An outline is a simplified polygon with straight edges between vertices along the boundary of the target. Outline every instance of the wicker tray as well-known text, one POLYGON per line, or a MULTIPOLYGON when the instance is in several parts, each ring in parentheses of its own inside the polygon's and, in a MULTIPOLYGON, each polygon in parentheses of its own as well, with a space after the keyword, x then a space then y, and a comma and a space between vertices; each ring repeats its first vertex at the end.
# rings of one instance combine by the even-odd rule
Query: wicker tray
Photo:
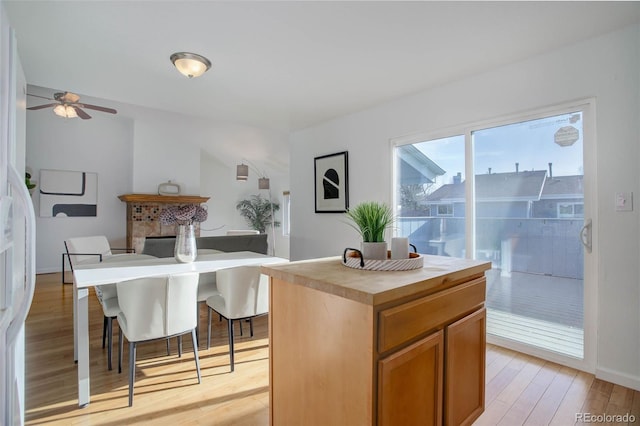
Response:
POLYGON ((363 259, 361 252, 355 249, 347 248, 343 254, 343 265, 355 269, 382 271, 402 271, 422 268, 424 264, 424 257, 417 253, 410 253, 410 257, 407 259, 390 259, 390 251, 387 252, 388 260, 363 259))

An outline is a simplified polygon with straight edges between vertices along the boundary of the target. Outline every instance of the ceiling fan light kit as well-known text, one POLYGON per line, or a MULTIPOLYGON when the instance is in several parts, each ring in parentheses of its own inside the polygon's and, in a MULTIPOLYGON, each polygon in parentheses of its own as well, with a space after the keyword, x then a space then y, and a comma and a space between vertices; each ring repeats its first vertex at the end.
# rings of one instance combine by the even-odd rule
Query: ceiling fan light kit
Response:
POLYGON ((186 52, 178 52, 170 55, 170 60, 178 70, 181 73, 189 78, 198 77, 205 73, 205 72, 211 68, 211 62, 206 58, 198 54, 186 52))
POLYGON ((72 106, 59 104, 53 109, 54 114, 55 114, 61 117, 68 118, 74 118, 78 117, 78 116, 75 110, 72 106))
POLYGON ((54 94, 53 98, 37 95, 27 93, 28 96, 36 97, 53 101, 56 102, 47 104, 30 107, 26 110, 36 110, 53 107, 53 112, 58 116, 66 118, 74 118, 79 117, 82 119, 89 119, 92 117, 85 112, 83 108, 109 113, 114 114, 118 113, 115 109, 111 108, 93 105, 89 104, 79 103, 80 97, 76 94, 69 92, 59 92, 54 94))

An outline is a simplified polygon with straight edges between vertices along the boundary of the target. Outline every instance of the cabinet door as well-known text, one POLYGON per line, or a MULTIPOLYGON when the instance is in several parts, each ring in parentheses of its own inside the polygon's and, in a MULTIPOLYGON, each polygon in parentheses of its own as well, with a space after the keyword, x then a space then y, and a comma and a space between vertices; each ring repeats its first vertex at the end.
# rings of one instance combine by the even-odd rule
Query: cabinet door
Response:
POLYGON ((485 386, 486 316, 486 309, 483 308, 446 327, 445 346, 446 350, 445 361, 445 425, 469 425, 481 415, 484 410, 485 386))
POLYGON ((439 331, 405 348, 398 351, 379 361, 378 368, 378 425, 383 426, 398 425, 407 426, 414 425, 418 426, 441 425, 442 419, 443 357, 444 351, 443 331, 439 331))

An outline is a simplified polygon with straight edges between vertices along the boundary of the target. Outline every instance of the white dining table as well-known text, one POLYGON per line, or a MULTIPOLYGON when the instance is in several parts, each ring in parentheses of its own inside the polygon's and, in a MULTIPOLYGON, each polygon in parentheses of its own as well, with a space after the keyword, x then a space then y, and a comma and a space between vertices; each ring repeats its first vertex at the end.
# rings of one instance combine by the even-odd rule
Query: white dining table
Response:
POLYGON ((199 255, 195 261, 190 263, 179 263, 173 258, 158 258, 97 263, 75 267, 73 274, 74 300, 74 358, 77 362, 78 376, 78 399, 80 407, 88 406, 90 400, 89 343, 88 308, 89 288, 99 285, 108 284, 148 277, 188 272, 205 273, 238 266, 270 264, 288 262, 287 259, 250 252, 224 252, 220 253, 199 255))

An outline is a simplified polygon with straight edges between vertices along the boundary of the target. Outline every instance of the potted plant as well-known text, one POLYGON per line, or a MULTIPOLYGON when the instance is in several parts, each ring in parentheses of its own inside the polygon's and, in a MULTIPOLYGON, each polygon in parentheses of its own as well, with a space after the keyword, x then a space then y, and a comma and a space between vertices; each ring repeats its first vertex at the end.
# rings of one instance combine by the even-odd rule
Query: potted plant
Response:
POLYGON ((362 253, 364 258, 373 259, 387 259, 387 243, 385 242, 384 235, 386 231, 393 224, 393 213, 390 207, 384 203, 374 202, 363 202, 346 211, 346 216, 350 220, 349 225, 358 231, 362 238, 362 253))
POLYGON ((280 222, 273 220, 274 211, 275 212, 279 210, 279 204, 271 201, 258 195, 252 195, 250 198, 239 201, 236 206, 237 209, 247 222, 251 229, 259 231, 261 233, 265 233, 267 226, 271 225, 273 221, 273 227, 280 227, 280 222))
POLYGON ((30 194, 32 195, 34 190, 36 186, 36 183, 32 182, 31 179, 31 175, 29 172, 25 172, 25 184, 28 189, 30 194))

